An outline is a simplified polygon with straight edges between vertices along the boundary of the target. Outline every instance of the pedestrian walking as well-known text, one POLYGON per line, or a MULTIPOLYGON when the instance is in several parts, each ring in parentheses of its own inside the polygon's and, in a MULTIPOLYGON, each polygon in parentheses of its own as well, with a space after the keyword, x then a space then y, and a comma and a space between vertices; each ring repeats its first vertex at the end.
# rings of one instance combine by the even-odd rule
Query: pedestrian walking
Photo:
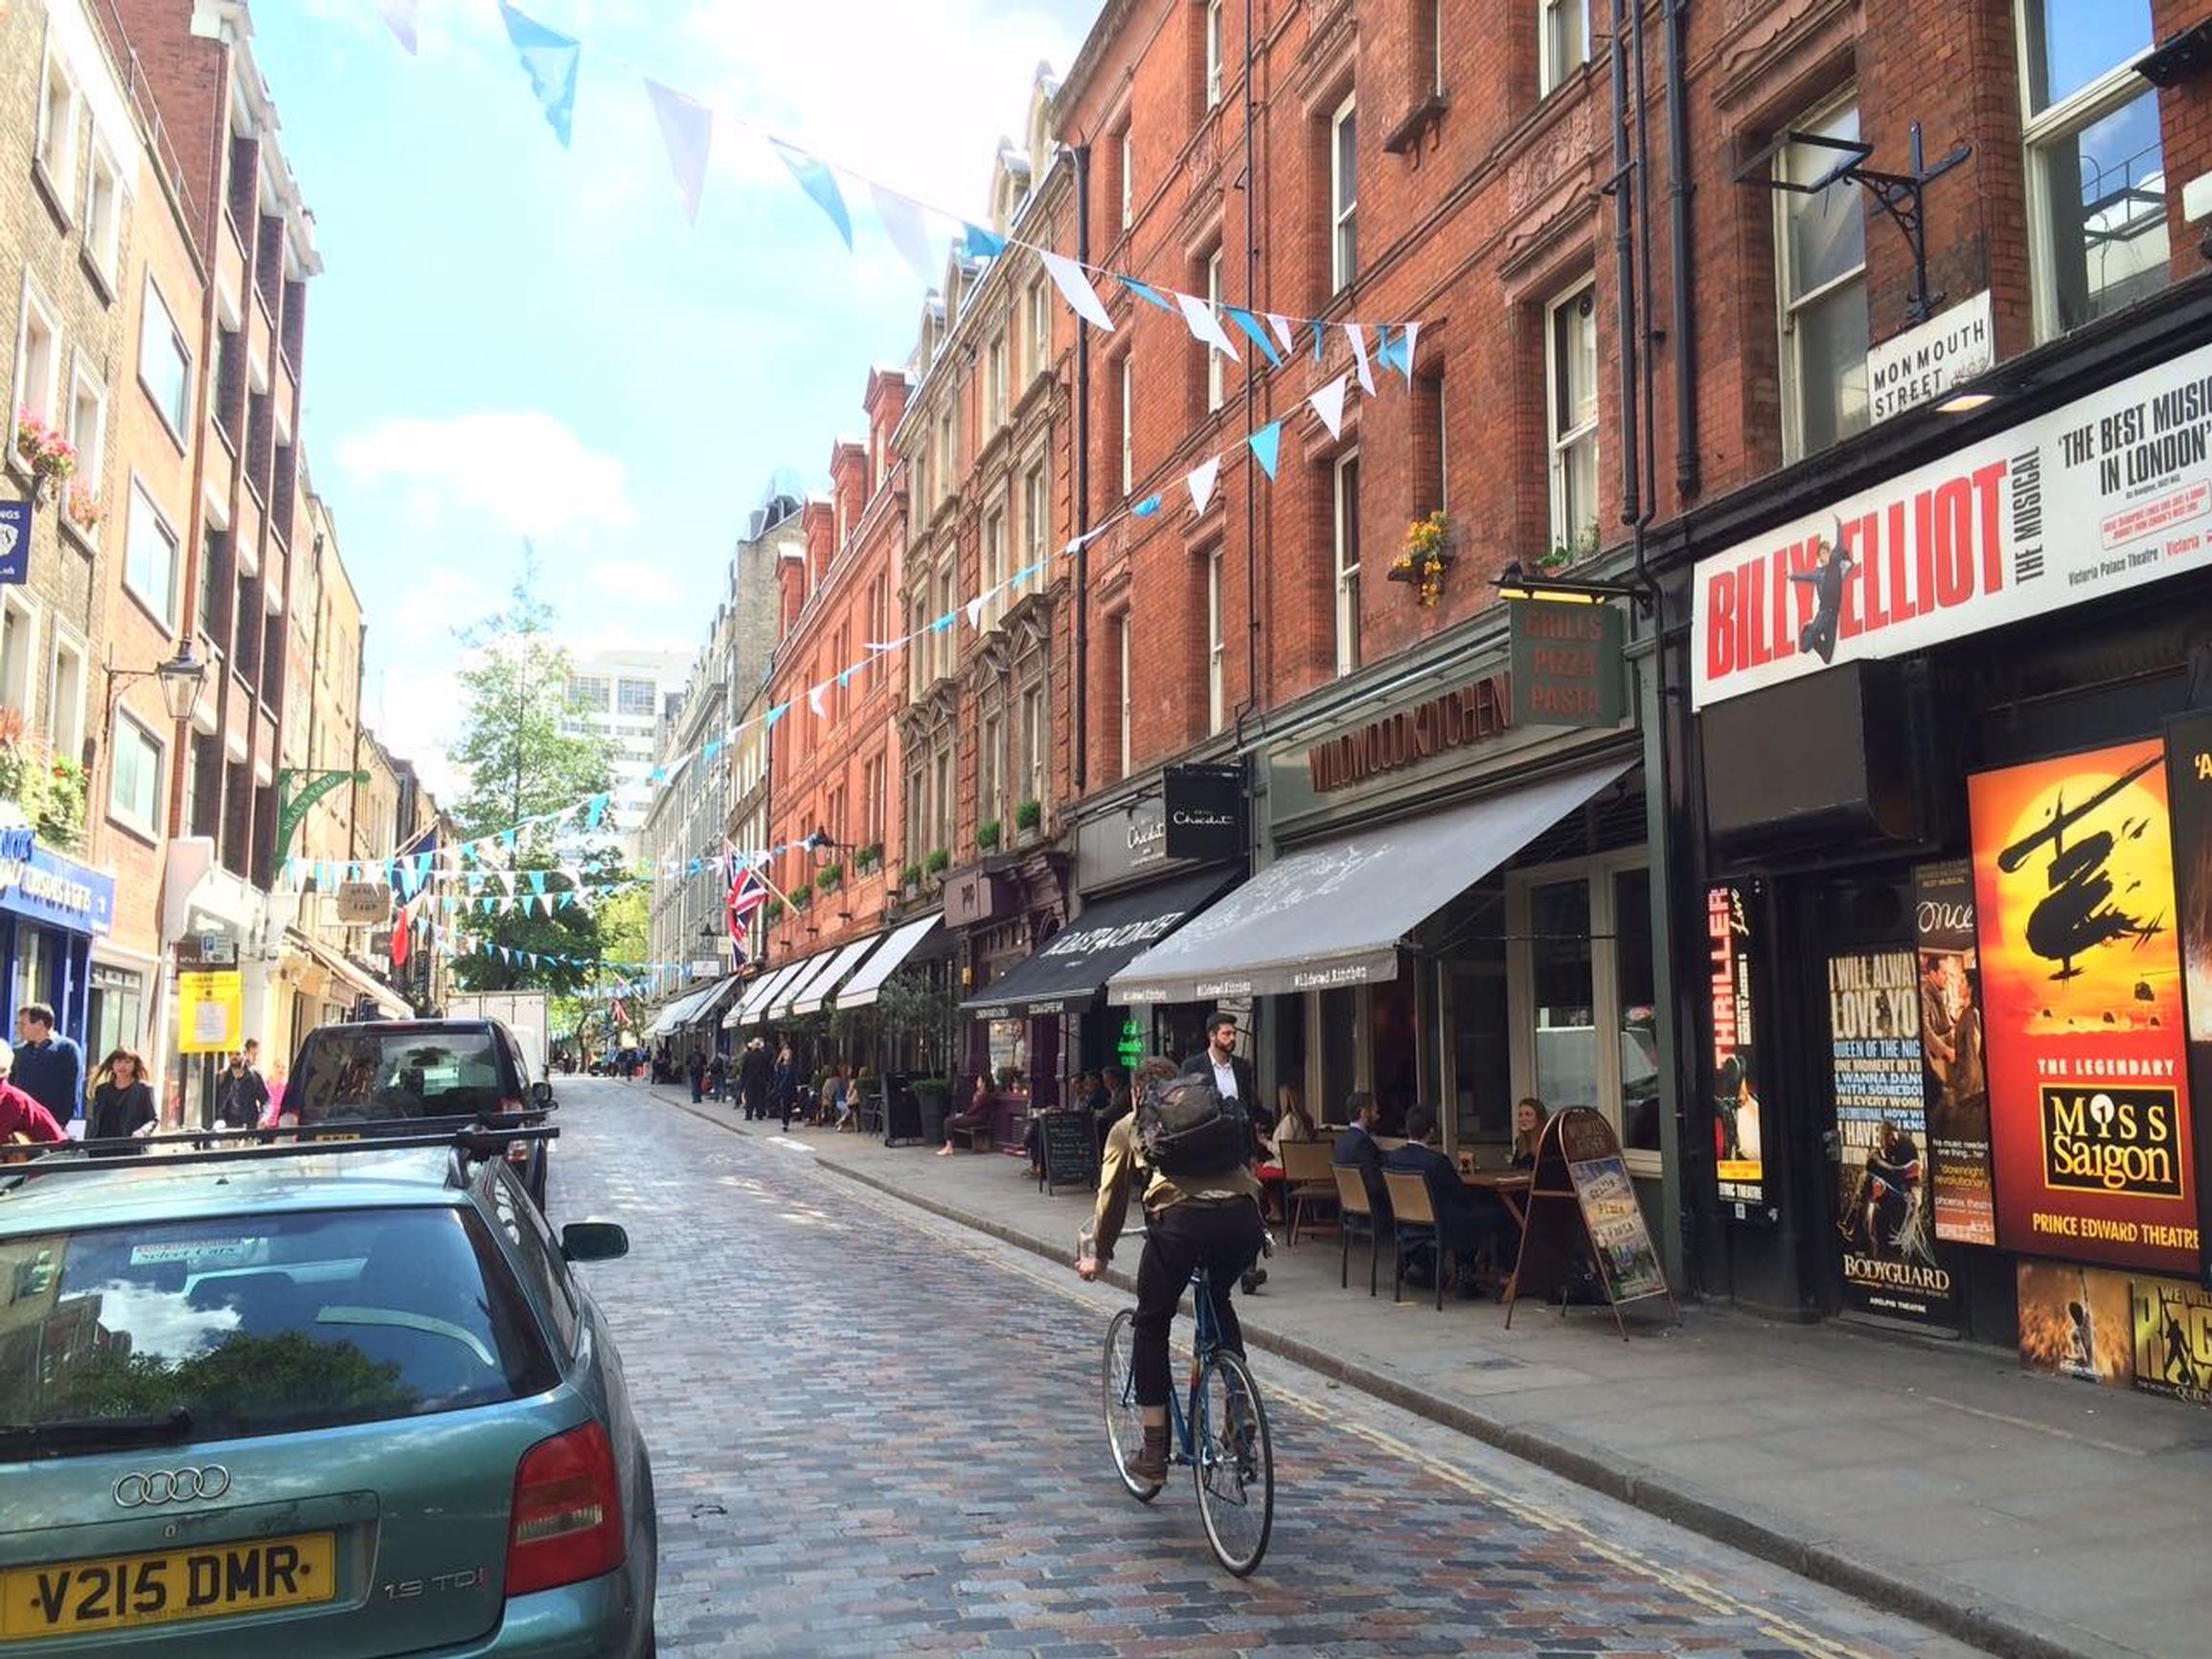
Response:
POLYGON ((257 1068, 260 1047, 257 1039, 248 1038, 239 1051, 234 1052, 224 1072, 218 1076, 217 1089, 217 1117, 222 1125, 232 1127, 258 1126, 270 1099, 268 1087, 257 1068))
POLYGON ((85 1083, 85 1059, 78 1041, 57 1031, 54 1010, 43 1002, 30 1002, 17 1011, 12 1079, 14 1086, 45 1107, 55 1121, 64 1125, 82 1116, 85 1083))
POLYGON ((784 1132, 787 1132, 799 1087, 799 1069, 787 1041, 781 1046, 774 1066, 772 1091, 784 1132))
MULTIPOLYGON (((96 1074, 87 1114, 87 1139, 91 1141, 121 1141, 153 1132, 158 1119, 150 1087, 146 1079, 143 1061, 135 1052, 119 1047, 109 1053, 96 1074)), ((141 1148, 110 1148, 105 1155, 128 1155, 141 1148)))
POLYGON ((8 1148, 35 1144, 60 1144, 68 1139, 60 1122, 38 1101, 9 1079, 15 1061, 15 1049, 0 1039, 0 1162, 11 1161, 8 1148))
POLYGON ((767 1114, 773 1079, 773 1062, 762 1038, 755 1036, 748 1040, 740 1067, 740 1086, 744 1117, 750 1121, 763 1121, 767 1114))
POLYGON ((727 1057, 718 1051, 706 1063, 706 1090, 708 1098, 718 1102, 725 1099, 727 1080, 727 1057))
POLYGON ((704 1058, 696 1049, 687 1059, 686 1069, 692 1103, 698 1103, 702 1098, 706 1069, 704 1058))

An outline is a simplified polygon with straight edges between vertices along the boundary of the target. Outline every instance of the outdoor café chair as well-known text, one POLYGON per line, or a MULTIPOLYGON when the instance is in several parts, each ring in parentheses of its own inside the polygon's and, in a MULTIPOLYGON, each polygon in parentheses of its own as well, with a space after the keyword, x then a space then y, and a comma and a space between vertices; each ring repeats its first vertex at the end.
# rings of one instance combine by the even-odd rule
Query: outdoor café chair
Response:
POLYGON ((1377 1296, 1380 1243, 1382 1231, 1373 1212, 1360 1169, 1350 1165, 1332 1165, 1339 1207, 1340 1262, 1340 1287, 1348 1287, 1349 1244, 1355 1228, 1364 1233, 1370 1245, 1370 1296, 1377 1296))
POLYGON ((1334 1207, 1338 1201, 1336 1189, 1332 1177, 1332 1148, 1317 1141, 1283 1141, 1277 1148, 1284 1172, 1284 1200, 1288 1244, 1295 1247, 1302 1222, 1309 1222, 1311 1210, 1316 1205, 1334 1207))
POLYGON ((1421 1173, 1387 1169, 1382 1172, 1394 1214, 1395 1248, 1393 1303, 1400 1301, 1407 1244, 1427 1241, 1435 1245, 1435 1307, 1442 1311, 1447 1262, 1441 1235, 1426 1180, 1421 1173))

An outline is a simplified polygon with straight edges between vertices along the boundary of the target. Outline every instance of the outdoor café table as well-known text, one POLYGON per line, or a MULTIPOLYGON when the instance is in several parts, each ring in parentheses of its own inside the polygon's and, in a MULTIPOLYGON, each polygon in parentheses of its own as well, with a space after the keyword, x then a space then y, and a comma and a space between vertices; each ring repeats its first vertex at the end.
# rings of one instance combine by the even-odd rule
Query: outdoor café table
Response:
POLYGON ((1533 1187, 1534 1173, 1523 1170, 1471 1170, 1463 1169, 1460 1173, 1463 1183, 1470 1188, 1485 1189, 1496 1193, 1517 1226, 1525 1223, 1525 1196, 1533 1187))

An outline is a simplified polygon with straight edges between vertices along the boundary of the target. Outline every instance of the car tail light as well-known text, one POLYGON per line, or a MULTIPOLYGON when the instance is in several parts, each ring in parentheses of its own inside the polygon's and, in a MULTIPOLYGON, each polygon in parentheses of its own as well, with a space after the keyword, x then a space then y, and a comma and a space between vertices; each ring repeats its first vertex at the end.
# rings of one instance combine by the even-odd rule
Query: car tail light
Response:
MULTIPOLYGON (((506 1148, 506 1160, 513 1164, 526 1164, 529 1157, 529 1144, 525 1142, 510 1142, 506 1148)), ((523 1100, 503 1099, 499 1102, 499 1111, 503 1114, 519 1114, 528 1109, 523 1100)))
POLYGON ((505 1585, 507 1596, 532 1593, 600 1577, 621 1566, 626 1556, 619 1485, 610 1443, 604 1427, 595 1420, 534 1445, 518 1464, 513 1492, 505 1585))

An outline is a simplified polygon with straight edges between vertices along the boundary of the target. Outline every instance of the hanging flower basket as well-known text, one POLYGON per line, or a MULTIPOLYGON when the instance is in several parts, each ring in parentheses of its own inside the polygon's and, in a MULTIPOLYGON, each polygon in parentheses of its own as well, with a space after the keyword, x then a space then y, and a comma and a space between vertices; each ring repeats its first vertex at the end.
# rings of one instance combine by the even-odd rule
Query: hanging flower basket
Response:
POLYGON ((79 530, 88 534, 97 529, 104 515, 104 509, 94 489, 85 482, 79 480, 71 483, 66 495, 65 510, 70 522, 79 530))
POLYGON ((51 501, 78 467, 78 452, 59 429, 46 425, 26 408, 18 411, 16 430, 16 452, 31 469, 34 483, 34 497, 42 501, 51 501))
POLYGON ((1425 608, 1433 608, 1440 602, 1446 580, 1458 555, 1450 545, 1449 528, 1442 509, 1409 525, 1404 547, 1388 567, 1387 580, 1415 586, 1417 602, 1425 608))

